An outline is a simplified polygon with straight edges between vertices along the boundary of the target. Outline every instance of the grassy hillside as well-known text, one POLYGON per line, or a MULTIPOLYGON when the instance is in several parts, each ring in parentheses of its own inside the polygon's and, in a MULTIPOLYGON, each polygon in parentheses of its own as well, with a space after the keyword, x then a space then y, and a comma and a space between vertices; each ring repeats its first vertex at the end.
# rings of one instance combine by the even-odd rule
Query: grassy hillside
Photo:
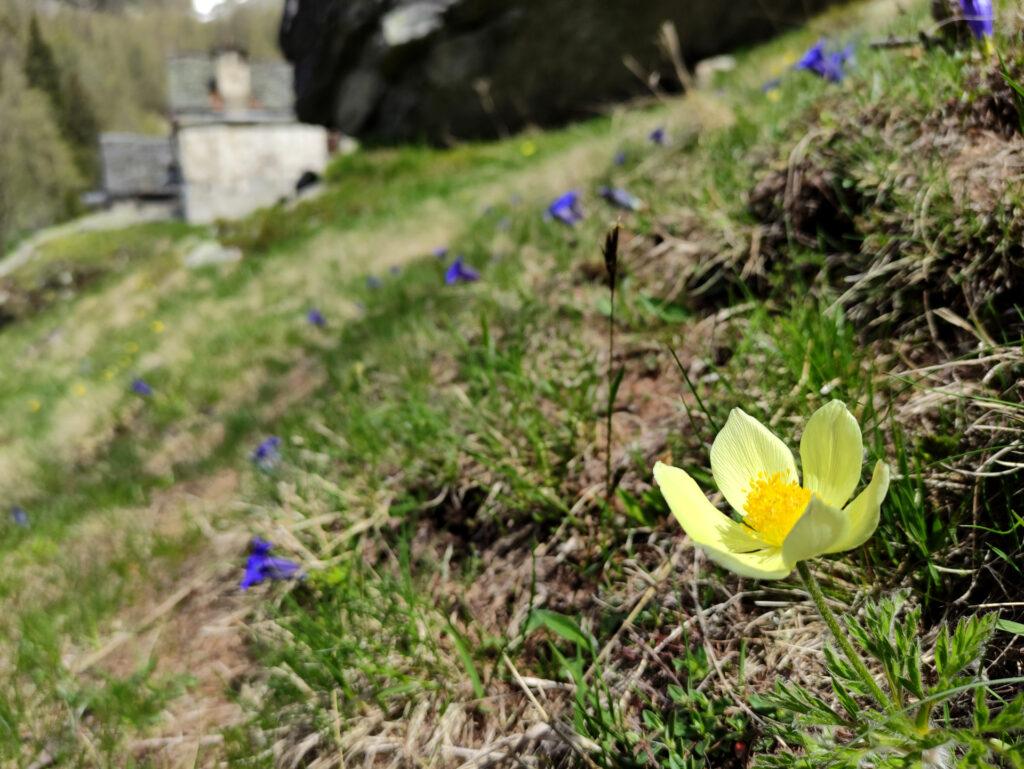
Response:
MULTIPOLYGON (((856 3, 739 58, 738 68, 690 97, 626 109, 572 129, 441 151, 411 147, 337 159, 323 194, 209 230, 167 223, 60 238, 2 283, 10 299, 0 332, 0 489, 22 513, 0 526, 0 757, 21 766, 750 766, 1021 766, 1021 716, 1022 392, 1021 110, 996 58, 975 47, 872 49, 869 39, 926 28, 926 8, 856 3), (682 533, 651 476, 658 459, 683 467, 710 492, 709 448, 734 407, 743 408, 796 448, 810 413, 833 398, 845 401, 863 431, 867 468, 882 459, 893 473, 877 532, 857 549, 807 562, 835 612, 861 620, 852 630, 883 699, 829 643, 829 628, 798 578, 761 582, 722 570, 682 533), (840 84, 789 67, 822 34, 856 46, 856 62, 840 84), (301 567, 303 578, 238 589, 253 535, 301 567), (200 239, 214 236, 243 252, 241 262, 189 270, 182 261, 200 239), (572 228, 543 215, 550 201, 576 188, 586 217, 572 228), (613 208, 597 194, 601 185, 624 187, 644 203, 636 212, 613 208), (614 295, 601 250, 614 223, 620 223, 614 295), (457 253, 481 280, 446 286, 444 274, 457 253)), ((1007 8, 996 43, 1011 79, 1022 77, 1021 37, 1007 8)))

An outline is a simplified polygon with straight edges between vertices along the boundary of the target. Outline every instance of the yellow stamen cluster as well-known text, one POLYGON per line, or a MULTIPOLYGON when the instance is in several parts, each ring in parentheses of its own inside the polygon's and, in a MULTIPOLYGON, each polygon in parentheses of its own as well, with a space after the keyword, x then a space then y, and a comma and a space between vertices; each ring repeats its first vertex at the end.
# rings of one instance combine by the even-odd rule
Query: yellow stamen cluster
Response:
POLYGON ((769 476, 762 472, 751 482, 744 508, 746 515, 744 523, 756 532, 767 545, 780 546, 808 505, 812 492, 800 486, 797 482, 789 480, 789 474, 784 472, 775 473, 769 476))

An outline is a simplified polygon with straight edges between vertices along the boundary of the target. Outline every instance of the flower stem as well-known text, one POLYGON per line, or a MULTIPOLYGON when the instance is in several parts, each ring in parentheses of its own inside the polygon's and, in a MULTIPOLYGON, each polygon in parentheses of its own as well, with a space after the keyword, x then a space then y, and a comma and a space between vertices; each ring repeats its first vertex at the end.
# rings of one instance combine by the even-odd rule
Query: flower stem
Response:
POLYGON ((615 306, 618 265, 619 224, 616 224, 606 235, 603 253, 607 274, 610 294, 610 310, 608 328, 608 367, 607 371, 608 391, 606 434, 606 500, 610 504, 614 491, 612 468, 613 413, 617 384, 614 369, 614 348, 615 306))
POLYGON ((833 636, 845 655, 868 689, 882 707, 888 709, 892 704, 891 700, 880 687, 855 649, 852 643, 829 606, 818 582, 811 572, 805 561, 799 561, 797 565, 797 569, 820 615, 828 626, 833 636))
POLYGON ((613 281, 610 286, 610 311, 608 329, 608 368, 607 375, 609 391, 607 409, 606 440, 606 499, 610 502, 613 494, 612 463, 612 454, 614 395, 614 382, 615 374, 613 373, 614 357, 615 292, 615 285, 613 281))

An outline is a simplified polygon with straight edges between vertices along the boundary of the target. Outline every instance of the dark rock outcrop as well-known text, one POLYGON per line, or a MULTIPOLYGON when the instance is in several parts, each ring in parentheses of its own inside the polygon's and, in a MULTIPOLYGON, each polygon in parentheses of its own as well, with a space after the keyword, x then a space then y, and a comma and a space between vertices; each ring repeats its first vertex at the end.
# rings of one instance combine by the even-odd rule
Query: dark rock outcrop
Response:
POLYGON ((383 140, 427 140, 440 143, 456 138, 495 136, 531 123, 546 125, 590 114, 602 104, 644 93, 648 88, 636 73, 653 74, 663 89, 679 88, 671 63, 658 46, 659 29, 666 20, 674 23, 685 57, 691 62, 769 36, 829 4, 829 0, 547 0, 288 0, 281 28, 280 43, 285 56, 295 64, 296 108, 300 119, 383 140))

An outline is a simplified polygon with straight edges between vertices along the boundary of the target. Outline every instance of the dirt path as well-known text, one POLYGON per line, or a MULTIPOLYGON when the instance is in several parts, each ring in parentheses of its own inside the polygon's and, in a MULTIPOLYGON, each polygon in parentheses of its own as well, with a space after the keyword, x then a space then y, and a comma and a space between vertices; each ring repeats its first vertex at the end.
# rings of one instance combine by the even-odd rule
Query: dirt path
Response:
POLYGON ((142 223, 167 220, 174 218, 174 204, 152 203, 144 205, 122 204, 109 209, 77 218, 65 223, 37 231, 21 242, 14 250, 0 258, 0 278, 5 277, 28 263, 36 254, 38 248, 47 243, 75 233, 116 229, 142 223))

